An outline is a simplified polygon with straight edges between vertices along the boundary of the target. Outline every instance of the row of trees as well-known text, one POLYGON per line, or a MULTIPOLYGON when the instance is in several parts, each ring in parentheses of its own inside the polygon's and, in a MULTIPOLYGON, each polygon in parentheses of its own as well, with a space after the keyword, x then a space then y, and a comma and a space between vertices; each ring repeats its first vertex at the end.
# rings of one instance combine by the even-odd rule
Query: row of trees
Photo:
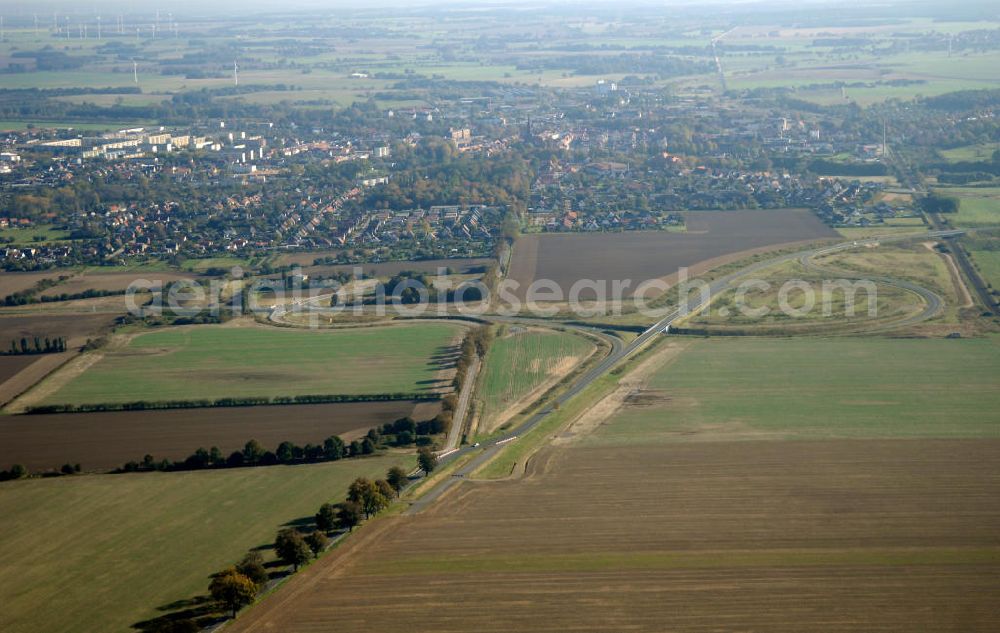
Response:
POLYGON ((21 479, 27 477, 29 473, 25 466, 18 464, 14 464, 10 470, 6 470, 0 471, 0 481, 5 481, 21 479))
POLYGON ((3 305, 8 306, 18 306, 39 303, 51 303, 111 296, 122 295, 126 293, 126 289, 116 290, 108 290, 88 289, 83 291, 74 293, 63 293, 47 295, 38 295, 25 291, 11 294, 6 296, 3 301, 3 305))
POLYGON ((53 338, 35 336, 31 342, 27 337, 21 337, 19 341, 14 339, 11 340, 7 355, 27 355, 63 352, 67 350, 67 343, 65 337, 59 337, 53 338))
MULTIPOLYGON (((331 532, 349 532, 363 521, 375 515, 390 505, 407 485, 409 479, 404 468, 393 466, 384 479, 371 480, 360 476, 350 484, 345 500, 338 503, 324 503, 314 517, 313 529, 306 531, 295 528, 284 528, 277 533, 273 545, 275 556, 283 564, 291 567, 294 573, 311 560, 319 557, 329 546, 331 532)), ((266 587, 270 579, 263 557, 258 551, 251 551, 239 562, 214 575, 209 586, 210 596, 235 619, 240 609, 252 603, 266 587)), ((427 460, 433 460, 433 454, 427 449, 422 449, 419 458, 422 463, 426 461, 430 472, 434 466, 427 460)))
POLYGON ((281 464, 312 463, 337 460, 373 454, 378 448, 369 437, 346 444, 340 436, 330 436, 319 445, 307 444, 303 447, 288 441, 280 443, 274 451, 267 450, 261 443, 254 439, 247 441, 242 450, 233 452, 226 457, 219 448, 214 446, 209 449, 200 448, 187 458, 179 461, 157 460, 152 455, 147 455, 140 461, 131 461, 120 467, 119 472, 191 470, 265 466, 281 464))
MULTIPOLYGON (((14 464, 10 470, 6 470, 0 471, 0 481, 6 481, 22 479, 31 475, 28 470, 23 464, 14 464)), ((52 470, 44 472, 41 476, 48 477, 52 477, 77 474, 81 472, 82 468, 80 463, 70 464, 72 463, 66 463, 57 471, 52 470)))
POLYGON ((308 444, 301 446, 289 441, 282 442, 272 451, 267 450, 261 443, 254 439, 247 441, 242 450, 236 451, 227 456, 217 447, 200 448, 183 460, 171 461, 166 459, 158 460, 148 454, 140 461, 131 461, 123 465, 117 472, 175 471, 316 463, 372 455, 380 449, 390 446, 406 447, 414 444, 426 448, 433 443, 432 435, 443 433, 447 428, 451 413, 446 411, 432 419, 418 422, 408 416, 372 429, 363 437, 348 443, 336 435, 327 438, 320 444, 308 444))
MULTIPOLYGON (((410 400, 421 401, 433 400, 435 396, 425 393, 384 393, 380 394, 308 394, 295 396, 229 397, 214 399, 149 401, 87 403, 79 405, 69 404, 44 405, 28 409, 28 414, 71 413, 176 409, 207 408, 303 404, 317 404, 359 402, 380 402, 410 400)), ((85 351, 103 346, 107 341, 102 337, 84 346, 85 351)), ((175 319, 170 322, 175 325, 193 323, 193 320, 175 319)))
POLYGON ((468 369, 477 358, 484 358, 493 340, 493 329, 489 324, 470 329, 461 342, 459 357, 456 362, 456 373, 453 380, 456 391, 460 393, 468 369))

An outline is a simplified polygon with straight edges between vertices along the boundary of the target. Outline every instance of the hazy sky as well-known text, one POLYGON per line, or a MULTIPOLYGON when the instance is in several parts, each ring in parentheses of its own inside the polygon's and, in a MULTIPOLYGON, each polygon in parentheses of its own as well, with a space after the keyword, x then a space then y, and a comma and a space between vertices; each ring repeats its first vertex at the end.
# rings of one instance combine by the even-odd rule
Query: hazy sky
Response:
MULTIPOLYGON (((73 14, 131 12, 154 13, 158 8, 162 13, 192 11, 201 13, 233 10, 239 8, 265 12, 285 11, 299 9, 331 9, 351 7, 366 8, 381 6, 405 6, 409 7, 428 6, 537 6, 553 5, 566 6, 609 6, 622 7, 630 4, 647 6, 708 5, 728 4, 745 6, 755 4, 761 4, 772 8, 785 2, 770 0, 624 0, 589 0, 582 2, 567 0, 315 0, 283 0, 279 3, 271 0, 91 0, 0 0, 0 12, 11 15, 15 14, 50 13, 54 10, 73 14)), ((793 5, 831 3, 854 5, 872 3, 861 0, 797 0, 793 5)))

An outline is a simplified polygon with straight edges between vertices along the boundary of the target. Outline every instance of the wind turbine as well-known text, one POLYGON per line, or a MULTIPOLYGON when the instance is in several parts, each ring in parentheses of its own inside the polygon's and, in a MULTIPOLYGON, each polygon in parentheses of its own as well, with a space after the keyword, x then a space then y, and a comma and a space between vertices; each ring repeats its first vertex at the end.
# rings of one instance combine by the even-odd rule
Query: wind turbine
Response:
POLYGON ((138 68, 137 63, 133 58, 132 63, 133 61, 134 84, 138 84, 138 74, 137 70, 138 68))
POLYGON ((236 60, 234 60, 233 69, 234 67, 234 86, 238 87, 238 64, 236 60))

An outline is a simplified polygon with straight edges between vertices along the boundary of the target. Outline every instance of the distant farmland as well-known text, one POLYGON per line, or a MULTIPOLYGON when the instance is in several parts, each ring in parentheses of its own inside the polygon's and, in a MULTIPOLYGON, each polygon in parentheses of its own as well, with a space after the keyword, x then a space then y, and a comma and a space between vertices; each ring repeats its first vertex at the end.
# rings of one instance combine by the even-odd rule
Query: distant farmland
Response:
POLYGON ((439 268, 449 268, 460 274, 467 273, 490 265, 494 261, 488 258, 469 258, 395 261, 352 264, 313 265, 314 260, 332 254, 326 250, 282 255, 276 259, 280 265, 296 264, 301 266, 312 274, 352 273, 356 269, 361 269, 365 275, 376 277, 388 277, 404 271, 416 271, 432 274, 437 272, 439 268))
POLYGON ((26 337, 30 340, 34 336, 65 337, 70 347, 80 346, 89 338, 97 337, 102 331, 110 328, 116 315, 103 313, 73 314, 39 314, 5 314, 0 317, 0 345, 5 349, 9 347, 11 340, 26 337))
POLYGON ((110 470, 149 454, 159 459, 182 460, 199 448, 219 447, 225 455, 242 447, 247 440, 256 439, 271 451, 285 439, 300 445, 310 443, 319 444, 332 434, 352 439, 372 428, 405 416, 426 420, 436 414, 439 405, 433 402, 392 401, 384 402, 187 409, 41 415, 0 416, 0 470, 18 462, 34 472, 57 468, 66 463, 81 463, 85 471, 110 470))
POLYGON ((451 347, 463 327, 441 322, 350 330, 317 331, 261 326, 186 326, 138 334, 123 348, 110 350, 98 362, 46 396, 45 403, 61 404, 206 399, 229 397, 270 397, 321 394, 434 393, 449 383, 440 373, 447 369, 451 347))
POLYGON ((192 280, 207 284, 207 279, 191 273, 164 271, 113 271, 93 270, 81 272, 74 269, 63 269, 42 272, 4 273, 0 278, 0 298, 9 294, 28 289, 40 281, 49 280, 59 283, 38 293, 43 296, 56 296, 62 294, 75 294, 90 290, 113 292, 123 292, 134 282, 138 280, 148 281, 149 285, 181 280, 192 280), (60 277, 69 277, 62 281, 58 281, 60 277))
POLYGON ((836 233, 809 211, 786 209, 782 210, 690 212, 686 214, 688 232, 674 233, 664 231, 608 233, 573 233, 531 234, 520 237, 515 247, 509 277, 521 284, 519 296, 523 300, 528 285, 536 279, 551 279, 561 285, 566 293, 575 281, 582 279, 605 280, 632 279, 629 295, 642 281, 666 277, 677 273, 680 267, 692 267, 705 261, 755 249, 802 241, 838 237, 836 233))

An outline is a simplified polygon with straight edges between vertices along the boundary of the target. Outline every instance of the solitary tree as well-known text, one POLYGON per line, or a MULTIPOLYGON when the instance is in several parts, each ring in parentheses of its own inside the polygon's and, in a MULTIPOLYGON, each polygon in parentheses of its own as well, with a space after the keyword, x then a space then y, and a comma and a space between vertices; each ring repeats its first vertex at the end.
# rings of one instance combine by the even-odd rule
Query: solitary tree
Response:
POLYGON ((312 532, 305 537, 306 542, 313 555, 318 558, 319 554, 325 550, 329 542, 329 541, 325 533, 321 530, 317 530, 312 532))
POLYGON ((437 467, 437 459, 431 450, 427 447, 423 447, 418 452, 418 463, 421 469, 428 475, 437 467))
POLYGON ((404 488, 408 480, 408 478, 405 470, 399 466, 395 466, 390 468, 387 474, 387 481, 397 494, 404 488))
POLYGON ((294 571, 297 572, 300 565, 306 563, 310 557, 310 550, 301 533, 297 530, 288 528, 280 531, 276 537, 275 546, 275 550, 281 560, 288 564, 293 565, 294 571))
POLYGON ((214 577, 210 585, 209 590, 213 598, 232 612, 232 617, 235 619, 240 608, 251 603, 257 595, 258 587, 251 579, 240 573, 234 568, 228 568, 214 577))

